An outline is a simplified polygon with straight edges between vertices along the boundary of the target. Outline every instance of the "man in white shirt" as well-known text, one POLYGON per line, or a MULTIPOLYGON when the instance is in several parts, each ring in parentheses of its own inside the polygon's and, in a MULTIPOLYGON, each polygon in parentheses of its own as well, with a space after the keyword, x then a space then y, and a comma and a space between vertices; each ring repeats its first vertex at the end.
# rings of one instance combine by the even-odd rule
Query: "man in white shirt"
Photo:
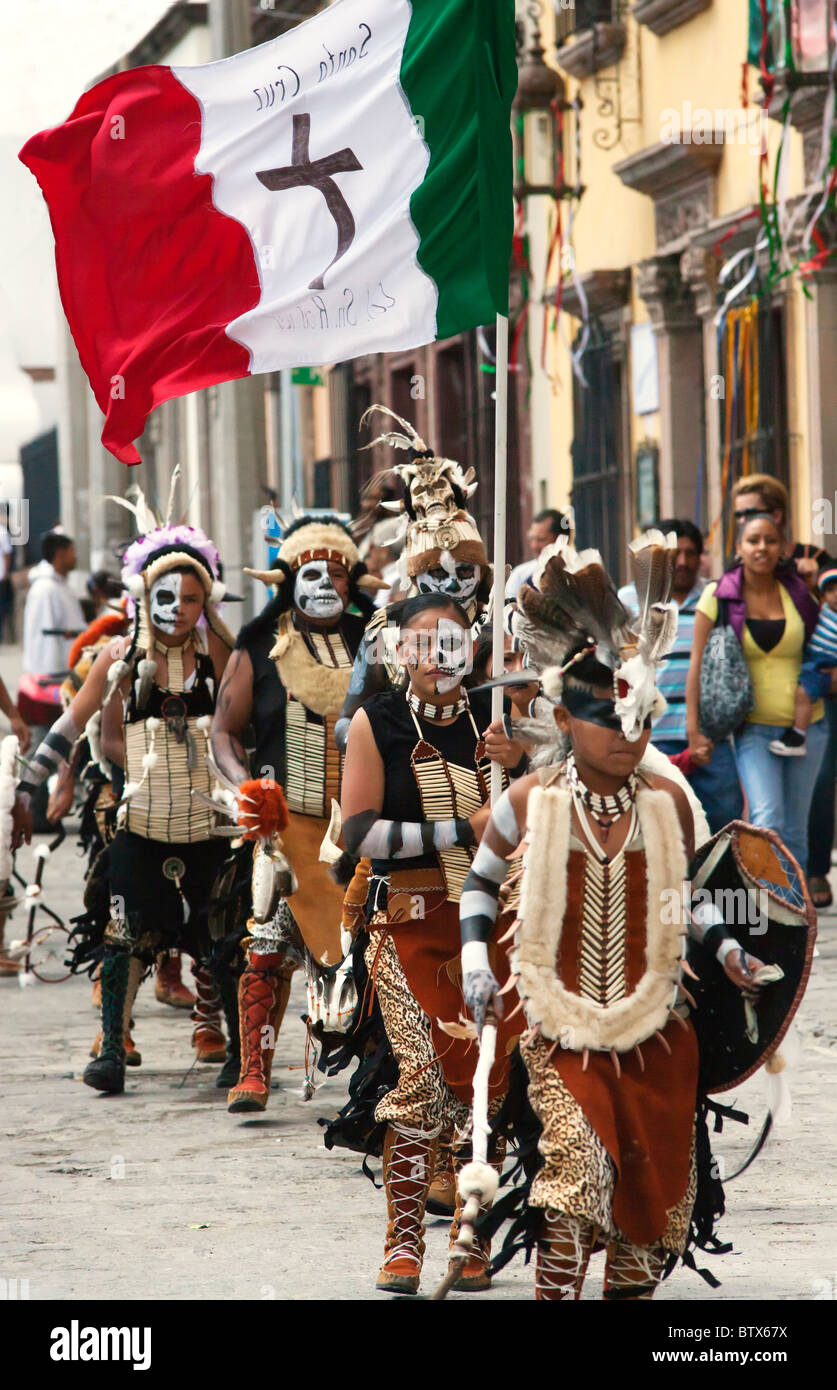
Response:
POLYGON ((539 512, 534 518, 528 530, 527 538, 531 553, 535 558, 520 564, 512 570, 506 585, 506 599, 515 598, 523 584, 533 576, 542 550, 556 540, 559 535, 563 533, 570 537, 571 531, 570 515, 551 508, 539 512))
POLYGON ((61 532, 49 532, 42 540, 42 560, 30 573, 30 585, 24 610, 23 671, 38 675, 55 674, 66 671, 73 639, 86 625, 81 605, 70 589, 67 576, 76 567, 76 551, 73 539, 61 532))

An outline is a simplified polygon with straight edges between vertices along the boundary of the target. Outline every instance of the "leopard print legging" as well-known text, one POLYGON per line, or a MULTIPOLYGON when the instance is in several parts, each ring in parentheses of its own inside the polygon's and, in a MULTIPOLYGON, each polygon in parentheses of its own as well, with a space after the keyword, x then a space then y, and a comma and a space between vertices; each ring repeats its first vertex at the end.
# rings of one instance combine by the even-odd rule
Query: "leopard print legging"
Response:
POLYGON ((393 940, 388 933, 373 932, 365 952, 366 965, 374 981, 385 1029, 399 1069, 398 1084, 378 1102, 375 1112, 376 1121, 390 1124, 402 1132, 433 1138, 449 1125, 454 1124, 458 1137, 467 1133, 470 1125, 470 1108, 458 1099, 445 1080, 432 1038, 430 1020, 411 992, 393 940))

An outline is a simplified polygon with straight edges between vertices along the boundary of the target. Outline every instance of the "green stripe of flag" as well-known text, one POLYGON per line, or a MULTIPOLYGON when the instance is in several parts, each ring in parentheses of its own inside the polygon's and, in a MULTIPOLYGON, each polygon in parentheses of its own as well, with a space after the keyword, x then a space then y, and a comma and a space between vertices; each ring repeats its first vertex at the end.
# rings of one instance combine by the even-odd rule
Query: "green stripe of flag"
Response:
POLYGON ((420 238, 418 261, 438 288, 437 338, 442 339, 482 324, 492 323, 496 313, 507 314, 513 223, 511 105, 518 81, 515 48, 514 0, 412 0, 412 15, 402 59, 401 82, 415 118, 421 118, 431 157, 426 176, 411 198, 411 214, 420 238))

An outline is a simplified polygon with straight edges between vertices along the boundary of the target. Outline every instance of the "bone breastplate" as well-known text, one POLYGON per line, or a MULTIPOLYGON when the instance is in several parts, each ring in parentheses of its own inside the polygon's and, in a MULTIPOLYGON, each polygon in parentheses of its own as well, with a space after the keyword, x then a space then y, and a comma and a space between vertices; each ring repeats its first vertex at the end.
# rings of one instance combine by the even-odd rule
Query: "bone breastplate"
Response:
MULTIPOLYGON (((285 723, 286 797, 291 812, 320 817, 329 816, 331 799, 339 799, 342 770, 342 757, 335 746, 334 735, 336 713, 332 712, 333 700, 328 700, 325 713, 316 712, 317 699, 313 689, 309 696, 304 685, 297 687, 305 699, 298 698, 286 685, 285 723)), ((307 657, 311 680, 322 689, 338 672, 341 686, 347 689, 354 657, 339 630, 316 631, 312 629, 307 634, 309 646, 298 650, 298 659, 307 657), (318 682, 317 667, 321 667, 323 680, 318 682)), ((283 673, 281 662, 276 662, 281 677, 283 673)))
MULTIPOLYGON (((411 756, 411 765, 418 785, 424 819, 431 821, 469 818, 487 801, 489 794, 489 763, 485 756, 484 745, 469 710, 468 715, 477 741, 473 767, 464 767, 449 761, 421 735, 421 728, 411 710, 413 721, 420 736, 411 756)), ((436 853, 445 879, 448 901, 458 902, 476 850, 465 846, 454 846, 436 853)))
POLYGON ((196 652, 195 677, 190 689, 184 689, 178 649, 169 649, 169 689, 153 683, 143 704, 140 708, 140 682, 135 673, 125 715, 124 736, 126 784, 138 788, 122 807, 121 823, 128 830, 143 837, 164 842, 187 843, 208 839, 215 820, 214 813, 191 794, 195 789, 210 795, 214 786, 206 762, 208 726, 199 727, 198 721, 211 717, 214 707, 214 668, 207 654, 196 652), (143 766, 143 760, 152 753, 152 766, 143 766), (156 729, 149 720, 158 720, 156 729))

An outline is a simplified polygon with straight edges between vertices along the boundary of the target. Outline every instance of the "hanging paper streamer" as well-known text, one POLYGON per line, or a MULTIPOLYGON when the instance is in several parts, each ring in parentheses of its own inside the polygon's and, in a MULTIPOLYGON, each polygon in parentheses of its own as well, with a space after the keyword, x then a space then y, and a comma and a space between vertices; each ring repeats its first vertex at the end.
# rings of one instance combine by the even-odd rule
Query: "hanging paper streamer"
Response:
MULTIPOLYGON (((718 359, 725 362, 724 383, 724 432, 719 509, 709 528, 707 547, 711 547, 720 526, 723 513, 733 481, 733 475, 744 476, 759 469, 762 460, 754 456, 760 442, 759 417, 761 395, 760 382, 759 311, 761 299, 756 295, 745 307, 728 310, 718 332, 718 359), (736 468, 736 452, 739 456, 736 468)), ((727 553, 732 549, 733 518, 725 541, 727 553)))

